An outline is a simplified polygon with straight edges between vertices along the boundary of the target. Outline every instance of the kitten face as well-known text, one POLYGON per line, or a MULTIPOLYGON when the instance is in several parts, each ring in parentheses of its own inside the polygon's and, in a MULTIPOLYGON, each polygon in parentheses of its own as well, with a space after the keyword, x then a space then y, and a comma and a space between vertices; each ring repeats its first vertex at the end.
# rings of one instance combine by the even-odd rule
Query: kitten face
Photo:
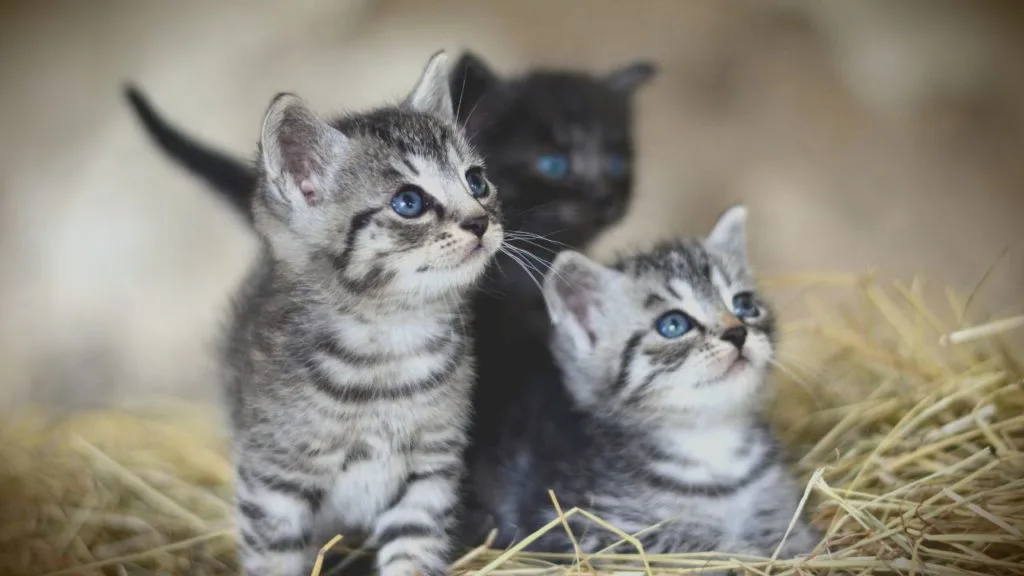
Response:
POLYGON ((602 78, 579 73, 536 72, 507 82, 499 78, 477 57, 468 53, 457 63, 450 89, 459 106, 460 121, 491 163, 492 176, 503 192, 507 228, 543 235, 574 247, 583 247, 600 232, 621 219, 627 210, 633 187, 632 98, 635 89, 649 80, 656 72, 649 62, 628 65, 602 78))
POLYGON ((277 97, 266 117, 262 142, 263 185, 255 203, 256 226, 264 231, 278 256, 298 267, 328 267, 344 288, 354 294, 411 300, 436 297, 470 286, 481 274, 503 239, 496 189, 485 175, 482 158, 468 145, 462 132, 455 126, 443 56, 435 56, 412 93, 400 107, 386 108, 327 124, 315 116, 301 101, 292 96, 277 97))
POLYGON ((756 292, 745 252, 745 210, 740 206, 727 212, 704 242, 676 241, 623 261, 613 269, 603 267, 574 252, 558 256, 544 287, 556 322, 555 348, 573 393, 579 402, 596 410, 630 414, 642 419, 679 416, 712 417, 747 408, 757 401, 774 351, 772 312, 756 292))

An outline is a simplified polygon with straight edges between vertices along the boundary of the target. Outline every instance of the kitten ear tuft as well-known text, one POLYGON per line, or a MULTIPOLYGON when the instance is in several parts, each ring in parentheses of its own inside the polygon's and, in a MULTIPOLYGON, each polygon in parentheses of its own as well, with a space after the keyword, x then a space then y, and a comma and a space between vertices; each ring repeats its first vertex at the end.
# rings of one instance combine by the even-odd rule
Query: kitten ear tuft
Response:
POLYGON ((658 70, 657 66, 653 62, 645 61, 638 61, 633 63, 623 66, 613 71, 606 76, 605 81, 606 85, 613 90, 625 94, 629 94, 633 92, 642 85, 647 83, 657 74, 658 70))
POLYGON ((348 139, 312 112, 301 98, 289 93, 281 93, 274 97, 265 115, 261 132, 261 161, 268 178, 273 198, 278 203, 293 208, 302 204, 313 205, 321 201, 330 194, 330 180, 337 166, 341 162, 348 139))
POLYGON ((742 262, 747 262, 747 240, 746 227, 748 210, 744 205, 735 205, 727 210, 720 216, 713 229, 707 237, 705 243, 714 250, 731 256, 742 262))
POLYGON ((602 312, 602 302, 607 293, 611 271, 578 252, 569 250, 559 253, 544 279, 543 291, 552 321, 556 325, 562 326, 578 350, 589 350, 595 345, 602 312))
POLYGON ((455 104, 459 122, 464 123, 475 108, 480 99, 501 85, 501 79, 481 57, 471 51, 467 51, 461 56, 452 69, 450 76, 450 94, 455 104))
POLYGON ((449 82, 448 54, 443 50, 434 54, 428 62, 416 85, 405 101, 406 106, 421 113, 430 114, 446 122, 453 123, 455 121, 449 82))

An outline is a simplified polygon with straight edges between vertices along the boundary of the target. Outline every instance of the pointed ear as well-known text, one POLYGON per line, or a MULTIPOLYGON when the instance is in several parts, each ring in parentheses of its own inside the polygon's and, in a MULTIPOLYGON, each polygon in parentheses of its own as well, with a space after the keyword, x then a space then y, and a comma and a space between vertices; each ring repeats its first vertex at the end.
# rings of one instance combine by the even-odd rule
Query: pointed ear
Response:
POLYGON ((719 218, 715 226, 705 241, 706 245, 716 251, 734 258, 743 263, 747 263, 747 246, 746 233, 747 211, 746 207, 742 205, 736 205, 725 211, 719 218))
POLYGON ((464 123, 466 119, 472 112, 481 98, 501 85, 501 78, 494 73, 483 59, 471 52, 465 52, 453 68, 450 77, 450 94, 455 104, 459 122, 464 123))
POLYGON ((569 336, 577 351, 588 351, 594 347, 604 319, 610 294, 617 273, 591 260, 578 252, 568 250, 559 253, 545 277, 543 290, 553 324, 569 336))
POLYGON ((316 205, 332 194, 332 178, 341 163, 348 146, 348 140, 343 134, 318 118, 299 97, 289 94, 279 94, 273 100, 265 116, 261 136, 261 160, 270 184, 269 188, 275 202, 292 209, 302 206, 316 205))
POLYGON ((639 61, 624 66, 613 71, 606 76, 605 81, 606 85, 613 90, 625 94, 630 94, 639 87, 652 79, 658 72, 656 65, 654 63, 646 61, 639 61))
POLYGON ((454 123, 454 114, 449 84, 448 56, 446 52, 440 50, 430 58, 418 82, 405 101, 406 106, 419 112, 430 114, 447 122, 454 123))

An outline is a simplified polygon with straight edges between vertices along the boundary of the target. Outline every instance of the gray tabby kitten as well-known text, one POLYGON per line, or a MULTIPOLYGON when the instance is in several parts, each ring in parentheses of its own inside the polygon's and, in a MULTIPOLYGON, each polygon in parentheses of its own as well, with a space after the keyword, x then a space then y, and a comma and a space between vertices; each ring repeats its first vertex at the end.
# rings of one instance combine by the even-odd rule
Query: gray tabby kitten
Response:
MULTIPOLYGON (((648 553, 714 551, 770 555, 780 543, 795 512, 801 492, 781 461, 780 450, 761 416, 768 369, 774 352, 774 317, 769 307, 757 294, 746 252, 745 207, 735 207, 724 214, 705 241, 674 241, 606 268, 571 250, 559 254, 546 278, 544 291, 555 326, 552 345, 565 384, 536 378, 526 404, 508 408, 522 414, 491 454, 475 465, 470 488, 467 542, 479 541, 490 528, 498 528, 498 546, 505 546, 539 528, 555 517, 547 489, 553 489, 564 509, 576 506, 593 512, 627 532, 636 533, 660 523, 659 527, 641 532, 640 540, 648 553)), ((575 516, 572 527, 584 552, 596 552, 620 539, 575 516)), ((801 517, 780 551, 783 558, 811 551, 820 537, 801 517)), ((572 552, 572 545, 563 530, 553 530, 530 547, 534 550, 572 552)))
POLYGON ((497 198, 482 171, 483 163, 457 127, 448 87, 447 57, 441 52, 431 59, 415 88, 402 104, 325 123, 293 95, 278 95, 264 119, 259 160, 261 175, 252 208, 255 226, 264 244, 261 262, 238 299, 226 349, 237 474, 237 514, 241 538, 240 559, 245 574, 292 576, 307 574, 318 546, 337 533, 345 534, 347 544, 365 542, 378 549, 377 560, 382 576, 443 574, 448 564, 469 412, 473 367, 464 319, 466 296, 503 240, 497 198))

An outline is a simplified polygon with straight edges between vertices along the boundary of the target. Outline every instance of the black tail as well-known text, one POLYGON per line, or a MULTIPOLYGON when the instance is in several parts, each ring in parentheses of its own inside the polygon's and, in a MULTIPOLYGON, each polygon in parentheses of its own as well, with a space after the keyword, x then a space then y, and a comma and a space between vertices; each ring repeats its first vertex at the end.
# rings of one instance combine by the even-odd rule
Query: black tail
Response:
POLYGON ((145 95, 135 85, 129 84, 125 87, 125 96, 148 132, 161 148, 179 164, 208 183, 247 219, 251 219, 250 201, 257 179, 254 168, 242 161, 227 154, 208 147, 190 138, 159 116, 145 95))

